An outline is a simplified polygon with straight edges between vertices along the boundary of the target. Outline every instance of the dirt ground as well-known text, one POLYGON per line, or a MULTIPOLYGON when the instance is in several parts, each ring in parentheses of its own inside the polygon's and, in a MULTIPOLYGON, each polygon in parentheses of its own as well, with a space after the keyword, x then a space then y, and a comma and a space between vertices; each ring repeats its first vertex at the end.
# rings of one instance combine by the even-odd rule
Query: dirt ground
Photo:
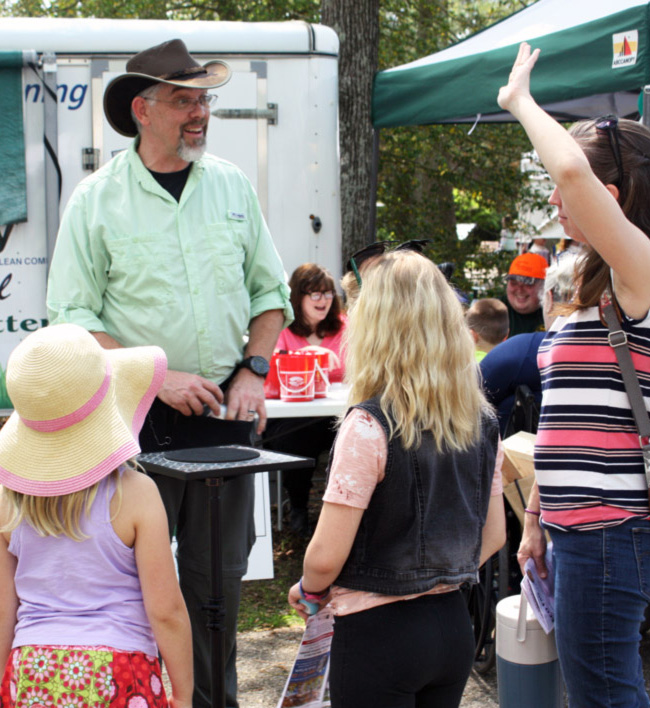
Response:
MULTIPOLYGON (((241 708, 276 708, 297 650, 302 632, 299 627, 272 630, 244 632, 239 634, 238 642, 239 652, 238 670, 239 674, 239 700, 241 708)), ((459 708, 495 708, 499 707, 496 670, 492 669, 488 674, 482 676, 472 672, 459 708)), ((650 690, 650 637, 646 634, 641 645, 641 652, 646 680, 646 687, 650 690)))
MULTIPOLYGON (((239 660, 238 665, 240 700, 240 708, 276 708, 297 651, 302 633, 301 628, 284 628, 275 630, 241 633, 238 638, 239 660)), ((492 708, 498 706, 496 683, 496 672, 494 671, 484 677, 472 674, 465 691, 461 708, 492 708)))

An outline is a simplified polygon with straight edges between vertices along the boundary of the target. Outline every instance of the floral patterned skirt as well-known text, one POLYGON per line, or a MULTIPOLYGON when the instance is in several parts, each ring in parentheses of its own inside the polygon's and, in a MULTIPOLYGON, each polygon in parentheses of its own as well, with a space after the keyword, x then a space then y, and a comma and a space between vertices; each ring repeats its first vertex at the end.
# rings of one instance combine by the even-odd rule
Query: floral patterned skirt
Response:
POLYGON ((57 646, 24 646, 13 649, 10 654, 0 688, 0 708, 169 708, 163 685, 158 659, 139 652, 124 652, 107 647, 57 646))

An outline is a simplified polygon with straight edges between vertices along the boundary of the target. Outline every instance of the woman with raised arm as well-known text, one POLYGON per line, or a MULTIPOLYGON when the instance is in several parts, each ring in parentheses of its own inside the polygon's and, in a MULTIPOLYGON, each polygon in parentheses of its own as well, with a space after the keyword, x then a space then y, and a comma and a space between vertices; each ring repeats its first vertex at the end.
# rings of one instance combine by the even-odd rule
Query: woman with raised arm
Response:
POLYGON ((332 708, 387 708, 397 706, 457 708, 475 656, 474 639, 467 607, 459 585, 476 582, 479 564, 505 543, 505 527, 500 470, 495 472, 498 431, 495 415, 483 397, 475 368, 473 342, 464 321, 461 304, 436 265, 419 253, 402 250, 385 255, 364 275, 360 294, 350 312, 346 370, 351 386, 349 411, 342 422, 331 455, 324 502, 317 528, 305 556, 303 578, 289 591, 289 602, 304 618, 329 602, 335 618, 329 678, 332 708))
POLYGON ((599 311, 602 298, 611 292, 619 312, 646 403, 650 407, 650 208, 650 132, 639 124, 611 116, 577 123, 568 132, 538 106, 530 94, 529 78, 540 52, 523 42, 506 86, 499 91, 498 104, 520 121, 556 186, 549 201, 558 207, 559 219, 567 236, 585 245, 587 256, 578 263, 576 299, 555 322, 541 346, 538 359, 543 383, 542 411, 535 453, 536 483, 529 499, 519 557, 521 566, 532 557, 544 575, 545 527, 552 538, 555 573, 555 618, 558 653, 571 707, 650 707, 639 655, 639 627, 650 596, 650 522, 648 518, 648 489, 638 434, 618 364, 599 311))

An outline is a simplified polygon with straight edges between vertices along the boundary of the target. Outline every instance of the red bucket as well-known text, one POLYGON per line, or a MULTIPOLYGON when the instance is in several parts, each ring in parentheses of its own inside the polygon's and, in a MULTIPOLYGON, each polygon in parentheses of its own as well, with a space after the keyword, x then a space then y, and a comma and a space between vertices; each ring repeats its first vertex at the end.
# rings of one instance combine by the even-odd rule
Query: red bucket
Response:
POLYGON ((316 366, 316 358, 308 353, 295 352, 287 354, 279 354, 277 360, 277 368, 280 387, 280 397, 282 401, 291 402, 310 401, 314 399, 314 394, 316 366))
POLYGON ((315 353, 316 362, 315 381, 315 398, 323 398, 327 397, 330 382, 329 379, 329 354, 326 352, 322 353, 315 353))
POLYGON ((278 370, 277 361, 279 354, 274 353, 269 361, 270 367, 269 371, 264 383, 265 399, 280 399, 280 384, 278 376, 278 370))

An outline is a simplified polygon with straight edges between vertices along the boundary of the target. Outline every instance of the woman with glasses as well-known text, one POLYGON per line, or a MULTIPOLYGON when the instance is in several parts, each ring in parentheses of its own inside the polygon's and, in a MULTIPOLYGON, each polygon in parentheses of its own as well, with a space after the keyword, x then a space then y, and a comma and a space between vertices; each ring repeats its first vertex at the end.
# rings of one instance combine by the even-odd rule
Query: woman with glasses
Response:
POLYGON ((291 301, 295 318, 293 323, 281 332, 275 349, 294 351, 310 346, 321 346, 333 352, 334 356, 330 358, 330 381, 339 382, 343 379, 344 369, 341 347, 342 338, 347 318, 342 312, 340 299, 335 290, 334 279, 327 269, 311 262, 300 266, 292 273, 289 283, 291 291, 291 301))
POLYGON ((458 706, 473 663, 474 639, 469 613, 459 585, 476 582, 479 564, 505 543, 505 528, 500 471, 495 473, 498 433, 496 418, 483 396, 475 368, 473 342, 464 321, 462 306, 441 272, 429 259, 409 250, 387 253, 363 274, 363 285, 350 315, 346 361, 350 408, 340 426, 330 458, 327 487, 317 528, 305 556, 303 577, 289 592, 289 603, 305 618, 328 602, 335 616, 329 680, 332 708, 386 708, 398 706, 449 708, 458 706))
POLYGON ((535 453, 536 482, 529 499, 519 557, 521 566, 532 557, 544 576, 545 528, 551 534, 555 575, 555 625, 559 658, 571 707, 650 707, 639 655, 639 626, 650 598, 650 522, 648 518, 648 490, 639 438, 607 326, 601 320, 601 306, 611 291, 617 307, 648 409, 650 399, 650 132, 636 122, 609 117, 577 123, 568 133, 536 104, 530 93, 530 75, 540 53, 523 42, 506 86, 499 91, 499 105, 520 121, 556 186, 549 201, 558 207, 559 219, 568 238, 585 245, 586 256, 579 260, 576 272, 576 295, 571 305, 564 307, 540 347, 538 359, 542 378, 543 400, 535 453))
MULTIPOLYGON (((295 351, 316 345, 332 352, 328 374, 330 382, 342 382, 345 368, 341 344, 347 319, 341 309, 340 297, 336 294, 334 279, 326 269, 316 264, 309 263, 299 266, 293 273, 289 282, 291 293, 290 297, 295 317, 294 322, 280 333, 275 350, 295 351)), ((269 422, 265 436, 270 441, 265 446, 276 451, 316 458, 323 450, 329 450, 334 439, 333 419, 321 418, 290 418, 269 422)), ((306 537, 309 533, 308 514, 308 502, 312 473, 303 471, 286 471, 283 475, 284 486, 287 490, 291 507, 289 524, 292 531, 306 537)))

